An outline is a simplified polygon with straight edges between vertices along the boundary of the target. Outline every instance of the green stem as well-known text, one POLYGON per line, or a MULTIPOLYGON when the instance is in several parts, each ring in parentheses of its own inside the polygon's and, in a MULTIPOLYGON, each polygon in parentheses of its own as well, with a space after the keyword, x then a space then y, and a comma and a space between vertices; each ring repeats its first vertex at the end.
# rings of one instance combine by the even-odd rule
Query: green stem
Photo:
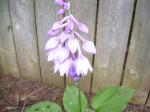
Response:
MULTIPOLYGON (((71 15, 71 12, 69 7, 68 11, 68 15, 71 15)), ((68 1, 68 2, 71 6, 70 1, 68 1)))
POLYGON ((79 94, 78 92, 79 96, 79 112, 82 112, 82 110, 81 106, 82 108, 81 104, 82 106, 81 102, 81 98, 80 87, 80 81, 78 80, 77 84, 76 84, 79 91, 78 90, 79 94))

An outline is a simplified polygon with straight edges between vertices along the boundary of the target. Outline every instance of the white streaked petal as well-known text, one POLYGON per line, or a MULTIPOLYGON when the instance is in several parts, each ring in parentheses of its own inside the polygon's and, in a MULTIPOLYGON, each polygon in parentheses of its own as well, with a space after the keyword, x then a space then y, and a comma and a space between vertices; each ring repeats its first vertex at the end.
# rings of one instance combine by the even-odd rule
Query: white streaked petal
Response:
POLYGON ((52 37, 54 38, 50 38, 47 42, 45 46, 45 50, 49 50, 53 49, 58 46, 59 41, 58 37, 52 37))
POLYGON ((61 63, 66 59, 67 59, 69 55, 69 51, 64 47, 63 47, 59 49, 58 54, 58 59, 61 63))
POLYGON ((84 41, 82 47, 83 45, 83 48, 86 52, 94 54, 96 54, 96 49, 94 43, 91 41, 84 41))
POLYGON ((77 39, 75 38, 70 38, 68 41, 68 47, 72 54, 73 53, 74 54, 76 52, 79 45, 79 43, 77 39))
POLYGON ((58 70, 59 72, 60 64, 56 59, 54 62, 54 75, 58 70))
POLYGON ((77 67, 76 68, 78 76, 80 74, 84 75, 82 74, 86 75, 89 69, 90 73, 91 71, 92 73, 93 69, 88 60, 85 56, 81 55, 81 57, 80 55, 77 61, 77 65, 76 63, 77 67))
POLYGON ((68 74, 69 70, 70 63, 69 60, 66 60, 65 62, 60 65, 59 70, 61 76, 64 76, 64 74, 68 74))
POLYGON ((48 59, 47 60, 48 62, 53 60, 57 58, 58 53, 54 50, 53 50, 49 52, 48 53, 48 59))

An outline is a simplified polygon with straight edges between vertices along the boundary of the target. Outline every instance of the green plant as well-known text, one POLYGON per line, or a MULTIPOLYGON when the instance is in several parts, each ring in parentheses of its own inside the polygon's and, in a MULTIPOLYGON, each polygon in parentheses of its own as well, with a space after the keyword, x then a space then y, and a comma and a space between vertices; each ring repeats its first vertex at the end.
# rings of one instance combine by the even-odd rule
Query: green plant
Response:
POLYGON ((102 90, 95 95, 92 100, 92 106, 95 111, 96 112, 122 112, 125 108, 129 100, 132 96, 134 92, 134 90, 126 88, 118 87, 110 87, 106 88, 102 90))
MULTIPOLYGON (((92 99, 91 106, 92 108, 89 109, 87 105, 87 100, 83 92, 78 88, 74 86, 67 86, 65 92, 64 91, 63 101, 64 107, 66 111, 67 112, 123 112, 128 102, 132 96, 135 90, 126 88, 118 87, 108 87, 98 92, 92 99)), ((42 102, 35 104, 25 111, 28 112, 61 112, 61 110, 60 106, 54 103, 50 102, 42 102)))
POLYGON ((24 112, 61 112, 61 110, 60 106, 55 103, 47 101, 42 102, 38 103, 37 103, 31 106, 30 108, 26 109, 26 111, 24 112))

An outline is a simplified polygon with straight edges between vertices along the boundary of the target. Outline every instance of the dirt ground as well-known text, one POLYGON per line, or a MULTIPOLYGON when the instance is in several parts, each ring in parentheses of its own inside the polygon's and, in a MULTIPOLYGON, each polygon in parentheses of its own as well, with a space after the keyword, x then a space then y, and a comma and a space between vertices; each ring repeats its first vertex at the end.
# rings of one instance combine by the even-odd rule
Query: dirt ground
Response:
MULTIPOLYGON (((63 90, 61 89, 56 88, 52 87, 48 87, 48 86, 37 81, 28 81, 23 79, 19 79, 12 77, 4 75, 0 75, 0 112, 22 112, 26 109, 25 108, 36 102, 48 100, 53 101, 62 106, 62 102, 63 90)), ((140 105, 129 104, 126 109, 125 112, 150 112, 150 107, 146 107, 144 108, 142 107, 144 106, 140 105)), ((92 96, 88 95, 86 96, 89 98, 92 96)))

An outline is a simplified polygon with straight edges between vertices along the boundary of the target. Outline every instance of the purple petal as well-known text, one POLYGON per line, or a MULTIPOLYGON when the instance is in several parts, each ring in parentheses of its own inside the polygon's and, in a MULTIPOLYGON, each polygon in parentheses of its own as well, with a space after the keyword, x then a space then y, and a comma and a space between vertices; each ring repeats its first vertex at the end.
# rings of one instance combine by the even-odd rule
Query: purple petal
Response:
POLYGON ((62 23, 61 21, 58 21, 53 24, 51 29, 52 31, 55 30, 59 29, 61 27, 62 23))
POLYGON ((47 42, 45 46, 45 50, 48 51, 53 49, 58 46, 59 42, 59 41, 58 37, 52 37, 54 38, 50 38, 47 42))
POLYGON ((73 17, 75 16, 71 15, 70 16, 77 25, 80 31, 85 32, 83 33, 88 33, 89 32, 87 26, 82 23, 81 23, 76 20, 77 19, 73 17))
POLYGON ((78 79, 79 81, 79 76, 77 75, 76 68, 74 64, 72 64, 69 69, 69 75, 71 76, 72 80, 76 82, 78 79))
POLYGON ((83 41, 83 44, 82 45, 84 50, 89 53, 96 54, 96 50, 95 46, 92 41, 83 41))
POLYGON ((58 5, 63 6, 64 5, 64 1, 62 0, 55 0, 55 3, 58 5))
POLYGON ((64 43, 68 38, 68 34, 66 32, 62 32, 60 36, 59 37, 61 43, 64 43))
POLYGON ((70 3, 64 3, 64 9, 67 10, 70 8, 70 3))
POLYGON ((55 35, 61 30, 59 29, 55 30, 49 30, 48 34, 46 34, 50 37, 55 35))
POLYGON ((70 52, 74 54, 76 52, 79 45, 79 43, 77 39, 75 38, 70 38, 68 41, 68 45, 67 43, 69 50, 72 51, 70 52))
POLYGON ((60 15, 64 14, 65 10, 63 9, 61 9, 57 11, 57 14, 61 14, 60 15))
POLYGON ((79 22, 78 27, 80 30, 81 31, 85 33, 88 33, 88 29, 87 26, 81 23, 80 24, 79 22))
POLYGON ((69 17, 69 24, 67 26, 68 30, 71 30, 72 31, 74 27, 74 23, 71 17, 69 17))

